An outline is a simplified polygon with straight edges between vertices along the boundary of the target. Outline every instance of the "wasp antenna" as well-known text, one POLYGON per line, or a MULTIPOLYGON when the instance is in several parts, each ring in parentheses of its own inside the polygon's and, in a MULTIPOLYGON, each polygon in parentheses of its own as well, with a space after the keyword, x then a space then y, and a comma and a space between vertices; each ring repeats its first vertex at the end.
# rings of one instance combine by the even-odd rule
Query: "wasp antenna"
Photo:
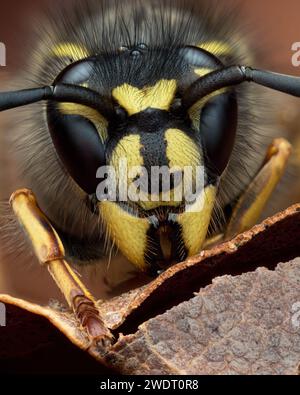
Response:
POLYGON ((39 101, 48 99, 52 97, 53 93, 53 87, 49 86, 45 86, 47 87, 28 89, 23 90, 8 92, 0 92, 0 111, 2 111, 22 106, 34 103, 39 101))
POLYGON ((202 98, 214 92, 223 88, 237 85, 247 81, 250 82, 254 82, 258 84, 293 96, 300 97, 300 78, 298 77, 281 74, 268 71, 265 71, 245 66, 232 66, 214 71, 195 81, 186 92, 183 99, 184 106, 188 108, 202 98))
POLYGON ((100 111, 102 115, 107 116, 111 115, 112 111, 112 107, 111 103, 108 103, 107 99, 91 89, 79 86, 66 84, 60 84, 53 86, 47 86, 39 88, 28 89, 10 92, 0 92, 0 111, 2 111, 23 106, 45 100, 51 100, 59 102, 67 102, 85 105, 100 111))
POLYGON ((296 97, 300 97, 300 78, 295 76, 291 76, 263 70, 253 69, 249 67, 245 67, 243 72, 247 75, 247 80, 251 82, 252 81, 260 85, 291 95, 296 97))
POLYGON ((113 111, 113 107, 111 102, 109 102, 107 98, 92 90, 91 89, 75 85, 67 84, 57 84, 54 88, 52 100, 60 102, 68 102, 80 104, 93 108, 100 112, 103 116, 107 117, 111 116, 113 111))

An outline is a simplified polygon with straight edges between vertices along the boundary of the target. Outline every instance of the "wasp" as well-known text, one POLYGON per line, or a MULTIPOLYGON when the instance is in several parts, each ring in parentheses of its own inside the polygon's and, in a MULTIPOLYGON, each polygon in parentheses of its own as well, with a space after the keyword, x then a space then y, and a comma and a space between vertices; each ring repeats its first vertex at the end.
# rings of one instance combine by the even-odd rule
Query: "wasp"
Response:
POLYGON ((255 59, 229 12, 213 8, 207 1, 130 0, 118 1, 99 0, 86 2, 76 1, 72 8, 61 12, 40 28, 41 38, 35 49, 30 68, 22 73, 22 89, 0 93, 0 111, 21 107, 19 114, 26 122, 19 122, 13 146, 19 166, 24 189, 18 189, 9 200, 14 212, 30 240, 39 262, 47 267, 71 307, 91 334, 109 335, 101 325, 95 326, 96 308, 92 296, 70 266, 108 260, 112 246, 140 271, 156 276, 168 267, 198 253, 214 241, 227 239, 249 228, 256 223, 284 172, 292 147, 285 139, 260 132, 267 129, 267 123, 261 115, 263 98, 268 98, 271 89, 300 97, 300 78, 254 68, 255 59), (142 171, 150 174, 153 167, 167 167, 170 178, 169 187, 164 186, 161 177, 155 191, 147 188, 149 182, 140 183, 137 188, 143 194, 137 199, 120 199, 120 189, 134 188, 142 171), (188 205, 185 193, 179 200, 174 198, 175 191, 184 183, 175 177, 185 174, 185 167, 192 168, 190 183, 194 192, 197 179, 196 168, 201 168, 202 185, 188 205), (119 185, 115 199, 101 198, 97 192, 101 180, 108 189, 112 183, 119 185), (99 169, 107 166, 114 170, 114 182, 108 177, 97 176, 99 169), (119 162, 125 159, 127 166, 125 173, 119 162), (163 198, 166 191, 171 197, 167 200, 163 198), (135 175, 129 174, 134 167, 135 175))

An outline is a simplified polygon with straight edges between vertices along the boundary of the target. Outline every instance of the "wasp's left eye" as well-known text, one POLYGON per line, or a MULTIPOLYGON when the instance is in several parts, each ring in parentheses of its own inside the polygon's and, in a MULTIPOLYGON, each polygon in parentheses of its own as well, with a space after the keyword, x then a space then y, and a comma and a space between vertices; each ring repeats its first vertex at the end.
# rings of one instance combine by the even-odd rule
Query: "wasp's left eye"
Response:
POLYGON ((105 165, 106 162, 105 147, 94 124, 88 119, 80 115, 67 115, 63 114, 51 106, 48 106, 48 125, 53 142, 60 159, 70 175, 74 180, 86 193, 91 194, 95 193, 99 180, 96 179, 96 173, 98 168, 105 165))

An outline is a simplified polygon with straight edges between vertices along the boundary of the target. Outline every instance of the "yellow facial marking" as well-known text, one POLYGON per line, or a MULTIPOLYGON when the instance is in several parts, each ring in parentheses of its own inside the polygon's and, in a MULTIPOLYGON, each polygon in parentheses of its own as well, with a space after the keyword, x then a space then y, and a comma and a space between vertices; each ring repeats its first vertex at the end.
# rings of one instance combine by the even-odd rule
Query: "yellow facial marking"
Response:
POLYGON ((150 225, 146 218, 138 218, 126 212, 115 203, 108 201, 99 203, 99 212, 105 223, 111 239, 115 241, 118 247, 127 258, 142 271, 146 270, 146 267, 144 257, 147 247, 147 235, 150 225))
POLYGON ((189 137, 182 131, 178 129, 168 129, 165 134, 165 139, 167 143, 166 152, 167 157, 169 161, 170 168, 175 167, 183 169, 186 166, 196 166, 201 164, 201 156, 198 148, 194 141, 189 137))
MULTIPOLYGON (((163 198, 163 194, 161 193, 158 197, 158 201, 153 201, 153 195, 148 194, 146 197, 149 199, 148 201, 144 200, 139 201, 139 206, 146 211, 151 210, 153 210, 159 207, 176 207, 178 206, 182 203, 174 199, 175 192, 174 190, 170 192, 170 200, 168 201, 164 201, 163 198)), ((181 188, 179 185, 178 189, 181 188)), ((143 196, 143 194, 140 195, 143 196)))
POLYGON ((232 54, 232 46, 228 43, 220 41, 214 40, 202 43, 197 45, 198 47, 207 51, 217 56, 226 56, 232 54))
POLYGON ((137 88, 125 83, 121 86, 114 89, 112 93, 113 96, 122 107, 127 111, 129 115, 135 114, 145 110, 148 108, 153 108, 163 110, 169 110, 171 104, 174 99, 175 94, 177 89, 177 84, 175 80, 159 80, 155 85, 150 87, 146 87, 142 89, 137 88))
POLYGON ((70 58, 76 61, 83 59, 89 56, 89 54, 86 48, 81 45, 73 44, 75 43, 71 43, 65 42, 67 43, 60 43, 55 46, 52 50, 52 55, 58 57, 65 57, 70 58))
POLYGON ((126 159, 127 168, 129 170, 133 167, 143 166, 144 161, 141 153, 142 145, 140 141, 140 135, 127 135, 122 138, 118 143, 113 152, 110 161, 110 165, 114 166, 118 177, 118 170, 121 159, 126 159))
MULTIPOLYGON (((109 201, 103 201, 99 203, 99 213, 105 224, 109 236, 116 244, 123 254, 127 258, 142 271, 147 269, 144 258, 147 247, 147 233, 150 226, 147 218, 138 218, 126 212, 116 203, 109 201)), ((140 140, 140 136, 136 135, 127 135, 120 140, 112 153, 109 164, 114 167, 118 183, 125 184, 128 188, 131 180, 129 171, 133 168, 142 168, 144 161, 141 152, 142 146, 140 140), (126 169, 122 168, 123 164, 122 159, 126 159, 126 169), (121 170, 119 167, 121 163, 121 170)))
POLYGON ((206 238, 212 212, 215 203, 216 193, 216 187, 212 186, 207 186, 203 191, 199 197, 193 205, 189 209, 189 210, 177 216, 177 220, 182 228, 182 235, 185 246, 188 251, 188 256, 192 256, 199 253, 206 238))
POLYGON ((140 140, 140 136, 136 135, 127 135, 120 140, 115 148, 112 153, 109 163, 114 168, 116 177, 117 185, 120 189, 119 188, 119 192, 123 197, 123 195, 127 196, 130 191, 137 194, 137 189, 133 181, 135 178, 141 176, 142 172, 142 167, 144 163, 143 155, 142 157, 141 153, 142 147, 140 140))
POLYGON ((198 68, 200 69, 195 69, 194 72, 196 74, 201 77, 202 77, 212 72, 213 70, 214 69, 204 68, 198 68))
POLYGON ((58 107, 63 114, 68 115, 80 115, 90 120, 95 126, 103 143, 107 140, 107 133, 108 121, 97 111, 87 106, 73 103, 58 103, 58 107))
MULTIPOLYGON (((138 218, 124 211, 118 204, 108 201, 99 202, 99 210, 101 217, 105 222, 109 236, 113 240, 124 255, 127 258, 142 271, 148 270, 145 261, 145 257, 147 253, 147 249, 151 247, 147 236, 150 226, 149 222, 147 218, 138 218)), ((207 231, 215 201, 216 191, 215 187, 209 185, 202 193, 193 205, 185 212, 177 216, 177 221, 180 226, 181 224, 183 241, 188 251, 189 256, 199 253, 207 235, 207 231)))

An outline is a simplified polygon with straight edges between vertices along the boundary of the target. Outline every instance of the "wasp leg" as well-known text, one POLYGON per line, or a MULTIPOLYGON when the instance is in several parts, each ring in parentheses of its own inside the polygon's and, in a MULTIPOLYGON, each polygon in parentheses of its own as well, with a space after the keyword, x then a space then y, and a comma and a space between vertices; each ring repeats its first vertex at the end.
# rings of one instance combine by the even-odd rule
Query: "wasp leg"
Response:
POLYGON ((242 194, 233 210, 233 212, 225 233, 225 239, 229 239, 238 234, 254 226, 258 221, 266 204, 279 181, 280 181, 285 169, 291 152, 291 146, 289 142, 282 138, 274 140, 270 147, 269 147, 264 161, 261 168, 258 173, 244 193, 242 194))
POLYGON ((32 243, 35 253, 40 263, 46 266, 57 285, 61 290, 69 305, 73 310, 82 327, 85 328, 91 340, 99 340, 103 345, 107 345, 111 343, 113 337, 101 318, 100 313, 95 304, 95 300, 66 261, 64 247, 57 233, 38 206, 35 196, 30 190, 24 189, 15 192, 12 196, 10 201, 14 212, 32 243))

